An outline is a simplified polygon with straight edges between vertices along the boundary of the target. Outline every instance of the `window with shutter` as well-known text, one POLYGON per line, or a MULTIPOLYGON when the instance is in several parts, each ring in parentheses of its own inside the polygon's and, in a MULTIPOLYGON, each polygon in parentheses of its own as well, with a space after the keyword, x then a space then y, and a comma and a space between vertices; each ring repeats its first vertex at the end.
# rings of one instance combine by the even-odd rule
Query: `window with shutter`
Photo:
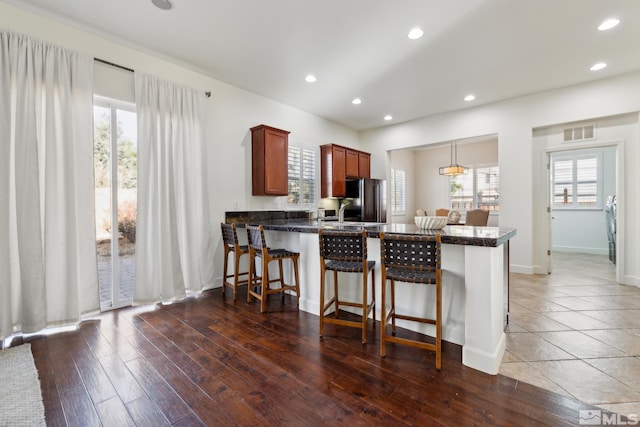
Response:
POLYGON ((316 185, 316 156, 315 151, 289 145, 288 151, 288 204, 295 205, 312 204, 316 203, 315 189, 316 185))
POLYGON ((391 206, 392 216, 394 213, 398 215, 406 213, 406 179, 404 170, 392 169, 391 172, 391 189, 392 201, 391 206))
POLYGON ((491 211, 499 211, 499 167, 496 165, 489 166, 481 166, 469 167, 466 174, 451 177, 449 182, 450 200, 451 209, 456 210, 462 213, 472 209, 482 208, 491 211))
POLYGON ((581 152, 552 154, 551 158, 552 190, 552 204, 554 209, 602 209, 602 151, 592 151, 587 153, 581 152))

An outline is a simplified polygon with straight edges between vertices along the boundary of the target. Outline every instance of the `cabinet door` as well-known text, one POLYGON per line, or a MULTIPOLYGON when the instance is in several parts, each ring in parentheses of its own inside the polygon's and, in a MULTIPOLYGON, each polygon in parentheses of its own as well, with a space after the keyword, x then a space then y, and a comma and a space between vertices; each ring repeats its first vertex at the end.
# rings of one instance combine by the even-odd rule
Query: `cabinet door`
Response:
POLYGON ((265 129, 265 173, 264 177, 265 189, 265 193, 271 195, 288 195, 288 135, 271 129, 265 129))
POLYGON ((341 147, 333 146, 332 177, 332 197, 344 197, 346 194, 346 150, 341 147))
POLYGON ((252 136, 252 194, 260 196, 267 195, 288 195, 288 136, 289 132, 264 125, 260 125, 255 127, 251 128, 252 136))
POLYGON ((358 176, 361 178, 370 178, 370 153, 358 152, 358 170, 359 168, 358 176))
POLYGON ((346 177, 351 178, 359 178, 359 167, 358 152, 353 150, 348 150, 347 148, 346 153, 346 161, 345 165, 346 177))

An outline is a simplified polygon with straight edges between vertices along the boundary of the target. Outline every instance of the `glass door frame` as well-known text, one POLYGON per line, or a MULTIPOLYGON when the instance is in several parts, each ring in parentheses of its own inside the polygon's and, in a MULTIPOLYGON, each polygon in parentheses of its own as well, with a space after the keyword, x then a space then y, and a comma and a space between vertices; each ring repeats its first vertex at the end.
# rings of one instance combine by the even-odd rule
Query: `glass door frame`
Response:
POLYGON ((102 300, 100 309, 102 312, 129 306, 132 306, 132 299, 121 300, 120 297, 120 257, 118 221, 118 213, 119 199, 118 194, 119 186, 117 185, 118 173, 118 110, 136 113, 136 109, 135 104, 125 102, 98 96, 94 96, 94 100, 93 105, 110 110, 109 138, 110 146, 110 174, 111 184, 110 188, 111 206, 111 306, 102 306, 102 300))

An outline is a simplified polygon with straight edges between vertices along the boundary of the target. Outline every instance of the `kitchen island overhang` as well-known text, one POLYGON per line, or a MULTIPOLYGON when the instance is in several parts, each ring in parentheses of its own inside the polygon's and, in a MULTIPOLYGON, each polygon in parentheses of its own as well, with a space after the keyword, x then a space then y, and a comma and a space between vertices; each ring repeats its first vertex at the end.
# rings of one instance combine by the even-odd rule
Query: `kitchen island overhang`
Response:
MULTIPOLYGON (((442 240, 443 298, 442 302, 443 322, 443 340, 462 345, 462 364, 490 374, 497 374, 505 348, 505 324, 508 318, 509 241, 516 235, 516 229, 505 227, 486 227, 448 226, 441 230, 423 230, 411 224, 362 224, 327 222, 319 222, 315 220, 278 220, 261 222, 272 245, 300 252, 300 271, 301 293, 299 305, 301 310, 319 315, 320 277, 318 228, 353 230, 366 229, 368 240, 368 259, 376 261, 375 273, 376 299, 379 305, 381 293, 381 281, 379 233, 424 234, 440 234, 442 240)), ((435 292, 432 286, 397 283, 396 304, 406 312, 430 315, 434 313, 435 292)), ((346 276, 340 278, 342 297, 358 299, 361 285, 357 278, 346 276)), ((411 322, 398 321, 398 326, 432 336, 436 335, 433 325, 417 325, 411 322)), ((378 320, 380 307, 376 306, 378 320)))

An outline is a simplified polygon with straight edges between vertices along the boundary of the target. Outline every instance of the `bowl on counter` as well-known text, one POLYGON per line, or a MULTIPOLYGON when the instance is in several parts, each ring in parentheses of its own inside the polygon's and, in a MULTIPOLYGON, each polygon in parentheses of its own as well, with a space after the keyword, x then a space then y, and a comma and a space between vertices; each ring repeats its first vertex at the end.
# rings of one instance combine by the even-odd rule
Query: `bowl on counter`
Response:
POLYGON ((416 226, 422 229, 441 229, 447 225, 448 220, 448 216, 415 216, 414 219, 416 226))

